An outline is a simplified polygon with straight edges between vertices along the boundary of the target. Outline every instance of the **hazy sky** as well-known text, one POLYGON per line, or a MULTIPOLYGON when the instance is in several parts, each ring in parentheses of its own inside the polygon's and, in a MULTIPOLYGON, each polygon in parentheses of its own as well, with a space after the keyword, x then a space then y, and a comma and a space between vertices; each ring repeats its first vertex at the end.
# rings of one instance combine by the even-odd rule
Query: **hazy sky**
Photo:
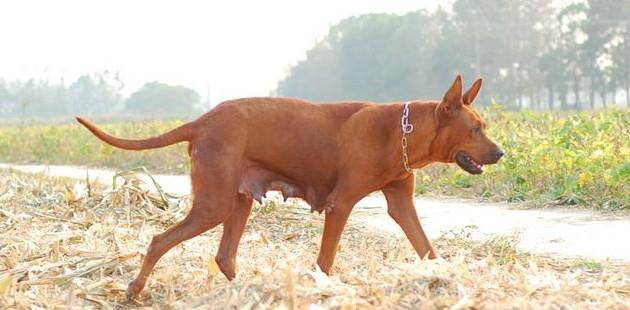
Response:
POLYGON ((276 82, 284 76, 291 65, 306 57, 305 53, 316 41, 327 33, 328 27, 348 16, 374 12, 403 13, 424 8, 433 10, 439 5, 448 5, 448 0, 419 1, 415 0, 335 0, 298 1, 284 0, 250 1, 110 1, 16 1, 1 1, 0 8, 0 77, 9 80, 36 77, 59 81, 63 75, 66 84, 71 83, 81 74, 107 70, 118 71, 126 84, 125 93, 133 92, 145 82, 155 80, 195 88, 205 100, 206 85, 209 85, 211 102, 215 104, 226 99, 250 96, 265 96, 276 87, 276 82))

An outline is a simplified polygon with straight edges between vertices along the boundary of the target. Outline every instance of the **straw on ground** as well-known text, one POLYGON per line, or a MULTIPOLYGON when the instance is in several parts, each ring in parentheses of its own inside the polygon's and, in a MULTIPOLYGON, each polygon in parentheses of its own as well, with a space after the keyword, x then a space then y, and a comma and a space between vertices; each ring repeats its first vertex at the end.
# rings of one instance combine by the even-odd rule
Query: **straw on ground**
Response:
MULTIPOLYGON (((240 309, 297 308, 440 308, 487 308, 513 306, 520 308, 560 307, 585 308, 621 308, 630 306, 630 266, 596 261, 555 259, 516 252, 514 236, 504 236, 482 243, 471 242, 466 238, 467 231, 451 232, 436 240, 435 245, 443 259, 428 261, 419 260, 406 240, 371 231, 351 222, 344 234, 340 251, 331 278, 316 270, 315 261, 324 218, 290 203, 270 201, 255 208, 239 250, 237 279, 229 283, 212 262, 222 230, 218 228, 174 248, 159 262, 142 297, 142 304, 160 308, 218 308, 235 307, 240 309)), ((141 257, 152 236, 182 218, 189 204, 189 197, 171 197, 150 194, 133 174, 122 174, 123 180, 112 190, 97 185, 52 178, 6 173, 0 179, 0 307, 91 307, 114 308, 124 303, 124 290, 138 270, 141 257)))

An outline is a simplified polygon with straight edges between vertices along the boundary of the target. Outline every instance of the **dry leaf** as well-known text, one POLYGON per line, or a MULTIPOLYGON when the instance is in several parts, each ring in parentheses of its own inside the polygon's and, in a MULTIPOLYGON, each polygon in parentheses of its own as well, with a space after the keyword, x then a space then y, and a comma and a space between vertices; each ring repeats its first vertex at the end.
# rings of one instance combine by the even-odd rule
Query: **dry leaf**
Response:
POLYGON ((291 233, 285 236, 284 239, 286 241, 296 238, 296 237, 300 235, 296 232, 292 232, 294 233, 291 233))
POLYGON ((296 288, 295 277, 292 270, 290 266, 286 266, 288 267, 285 269, 286 281, 286 298, 287 296, 286 302, 286 306, 289 310, 293 310, 296 309, 296 288))
POLYGON ((354 310, 356 309, 356 305, 352 302, 350 303, 346 303, 342 305, 341 305, 340 309, 343 310, 354 310))
POLYGON ((210 256, 210 258, 208 262, 208 273, 210 277, 215 277, 219 274, 220 270, 218 264, 217 264, 214 256, 210 256))
POLYGON ((263 243, 265 245, 269 245, 270 242, 263 231, 261 231, 260 234, 260 239, 261 243, 263 243))
POLYGON ((71 204, 77 201, 77 198, 73 190, 73 189, 66 185, 64 197, 65 201, 67 204, 71 204))
POLYGON ((13 275, 10 274, 0 279, 0 296, 2 296, 6 295, 9 290, 10 287, 13 282, 13 275))

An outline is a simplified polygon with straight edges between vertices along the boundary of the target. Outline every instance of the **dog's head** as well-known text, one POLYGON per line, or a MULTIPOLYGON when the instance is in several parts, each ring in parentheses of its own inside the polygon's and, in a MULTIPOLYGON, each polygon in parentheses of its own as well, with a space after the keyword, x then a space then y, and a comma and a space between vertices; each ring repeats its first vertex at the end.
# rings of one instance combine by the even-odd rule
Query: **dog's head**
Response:
POLYGON ((452 85, 436 108, 436 116, 438 123, 438 129, 433 152, 437 157, 438 161, 450 163, 455 163, 464 170, 472 174, 482 174, 484 164, 495 164, 504 154, 501 148, 486 136, 486 123, 472 107, 472 103, 480 90, 482 83, 481 79, 476 80, 468 91, 462 94, 462 77, 458 75, 452 85))

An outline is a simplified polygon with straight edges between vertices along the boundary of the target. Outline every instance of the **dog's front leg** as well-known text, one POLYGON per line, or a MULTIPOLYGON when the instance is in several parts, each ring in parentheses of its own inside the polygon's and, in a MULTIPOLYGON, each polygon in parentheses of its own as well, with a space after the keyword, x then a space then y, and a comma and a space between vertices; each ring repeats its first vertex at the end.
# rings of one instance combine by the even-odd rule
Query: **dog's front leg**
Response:
POLYGON ((400 226, 416 251, 421 259, 426 257, 433 259, 437 257, 435 252, 421 225, 414 205, 415 175, 409 175, 406 179, 390 183, 382 190, 386 198, 388 205, 388 213, 400 226))

